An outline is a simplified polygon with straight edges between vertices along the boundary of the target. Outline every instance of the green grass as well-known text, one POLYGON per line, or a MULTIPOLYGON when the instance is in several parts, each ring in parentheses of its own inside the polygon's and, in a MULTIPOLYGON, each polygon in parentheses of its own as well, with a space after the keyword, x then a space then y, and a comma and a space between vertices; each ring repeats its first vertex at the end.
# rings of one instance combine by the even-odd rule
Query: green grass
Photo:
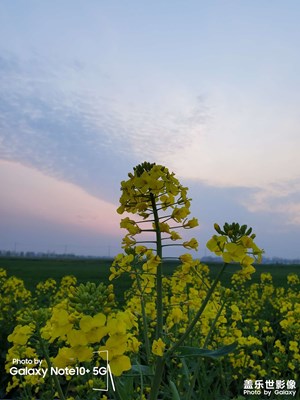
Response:
MULTIPOLYGON (((72 275, 76 277, 78 283, 92 282, 109 284, 110 267, 112 263, 112 259, 70 259, 24 258, 0 258, 0 268, 4 268, 7 272, 9 276, 13 275, 25 281, 25 287, 33 292, 38 282, 51 278, 52 278, 59 282, 63 276, 72 275)), ((130 278, 125 276, 115 282, 117 297, 121 299, 125 290, 129 288, 130 284, 130 278)))
MULTIPOLYGON (((88 281, 109 283, 108 277, 110 273, 109 268, 112 262, 112 259, 51 259, 43 258, 39 259, 19 258, 0 258, 0 268, 6 269, 9 276, 13 275, 24 280, 26 287, 33 292, 37 283, 48 278, 53 278, 58 281, 65 275, 74 275, 80 284, 88 281)), ((259 282, 261 273, 270 272, 273 277, 274 286, 286 286, 286 278, 289 273, 300 274, 300 265, 263 264, 256 266, 256 271, 252 278, 251 282, 259 282)), ((128 276, 124 275, 113 282, 117 292, 117 296, 120 300, 124 292, 130 285, 131 280, 128 276)), ((224 286, 230 287, 230 279, 233 273, 241 267, 233 265, 226 268, 221 281, 224 286)), ((175 261, 165 262, 164 270, 167 275, 171 274, 177 264, 175 261)), ((210 270, 211 278, 215 277, 221 265, 217 263, 208 263, 210 270)))

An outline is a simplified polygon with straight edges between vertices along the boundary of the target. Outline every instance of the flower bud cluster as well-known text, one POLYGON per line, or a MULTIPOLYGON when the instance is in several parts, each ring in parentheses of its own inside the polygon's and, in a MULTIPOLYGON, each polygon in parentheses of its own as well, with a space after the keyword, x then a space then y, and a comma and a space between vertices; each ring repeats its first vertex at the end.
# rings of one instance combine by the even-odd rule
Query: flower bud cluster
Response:
POLYGON ((237 223, 230 224, 226 223, 225 224, 222 230, 218 224, 214 225, 215 229, 219 235, 214 235, 207 243, 207 248, 218 256, 222 257, 224 262, 228 264, 231 263, 239 263, 242 267, 238 274, 243 279, 250 279, 251 274, 255 272, 253 265, 255 261, 260 262, 262 258, 263 250, 258 247, 254 242, 255 234, 252 234, 252 228, 247 228, 247 224, 241 226, 237 223))
POLYGON ((115 306, 115 298, 112 285, 107 286, 102 283, 98 285, 92 282, 88 282, 85 284, 81 284, 76 287, 74 293, 70 294, 70 303, 69 305, 72 310, 89 315, 93 315, 96 311, 100 311, 107 315, 115 306))

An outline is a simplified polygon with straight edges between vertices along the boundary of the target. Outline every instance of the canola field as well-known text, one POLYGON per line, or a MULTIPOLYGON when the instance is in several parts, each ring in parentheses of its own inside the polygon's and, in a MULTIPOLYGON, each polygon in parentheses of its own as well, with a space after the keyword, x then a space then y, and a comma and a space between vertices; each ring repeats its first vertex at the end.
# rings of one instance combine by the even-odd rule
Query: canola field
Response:
POLYGON ((119 214, 131 215, 121 218, 120 226, 125 232, 122 242, 122 252, 102 266, 90 272, 84 262, 76 270, 74 263, 67 273, 69 260, 63 260, 65 267, 57 263, 54 267, 42 268, 38 261, 27 267, 4 261, 0 273, 0 327, 1 331, 0 368, 0 397, 8 399, 33 400, 190 400, 299 399, 300 343, 300 280, 297 266, 270 266, 260 265, 263 253, 252 227, 234 222, 214 225, 215 233, 205 244, 212 255, 220 257, 221 263, 208 266, 192 256, 190 250, 197 251, 198 243, 195 237, 185 239, 189 231, 198 226, 198 219, 190 216, 190 201, 188 191, 166 167, 145 162, 134 168, 127 181, 122 181, 119 214), (174 246, 182 248, 182 254, 172 263, 166 263, 164 253, 167 246, 169 251, 174 246))
MULTIPOLYGON (((226 275, 200 320, 201 329, 188 340, 190 344, 196 343, 201 347, 212 349, 226 346, 238 342, 238 347, 230 354, 222 358, 189 356, 189 367, 179 358, 170 365, 174 381, 179 383, 177 390, 182 392, 190 382, 186 369, 201 372, 201 382, 193 382, 194 388, 189 396, 193 400, 201 392, 205 399, 209 392, 210 398, 239 399, 264 397, 256 394, 244 395, 244 381, 273 382, 270 398, 300 398, 296 396, 277 393, 287 393, 293 389, 286 389, 286 385, 298 384, 299 358, 299 265, 258 265, 251 282, 246 282, 242 285, 230 285, 230 279, 237 267, 230 265, 226 275), (275 389, 275 385, 278 380, 285 384, 285 389, 275 389), (277 280, 275 285, 272 276, 277 280)), ((136 298, 128 296, 124 301, 124 291, 129 289, 130 281, 119 280, 115 282, 116 291, 120 285, 120 293, 113 293, 108 279, 111 260, 85 260, 82 266, 82 260, 23 260, 2 259, 6 269, 1 269, 1 320, 1 398, 34 398, 35 394, 40 398, 50 398, 57 394, 53 383, 46 379, 21 377, 21 379, 13 378, 5 366, 6 358, 12 357, 11 344, 7 339, 17 324, 23 327, 19 332, 15 332, 15 358, 27 358, 44 359, 43 352, 32 336, 24 343, 30 332, 23 329, 38 320, 41 325, 46 325, 49 318, 54 324, 56 314, 56 328, 58 330, 60 318, 70 319, 69 314, 52 311, 52 316, 45 310, 59 310, 59 305, 64 302, 69 310, 82 313, 96 320, 88 327, 84 327, 86 335, 108 327, 112 310, 120 309, 122 313, 129 309, 136 309, 136 298), (96 322, 100 309, 103 320, 96 322), (117 297, 123 299, 121 307, 117 297)), ((181 304, 186 303, 187 299, 193 297, 191 304, 185 310, 179 305, 173 307, 167 321, 170 336, 176 332, 184 331, 187 324, 187 318, 191 318, 207 289, 206 285, 213 279, 221 265, 215 264, 199 269, 200 278, 189 287, 190 293, 180 297, 181 304)), ((75 390, 64 376, 60 378, 66 398, 97 399, 92 391, 87 396, 86 389, 103 382, 96 377, 85 374, 76 378, 80 381, 75 390)), ((138 319, 121 328, 127 333, 125 354, 137 357, 140 350, 141 334, 137 332, 138 319)), ((51 355, 59 354, 63 341, 50 340, 51 355)), ((172 262, 166 266, 167 275, 171 276, 176 264, 172 262)), ((67 330, 79 322, 75 320, 71 326, 62 322, 60 329, 67 330)), ((154 310, 148 309, 146 315, 150 318, 154 310)), ((101 338, 103 331, 97 338, 104 343, 105 336, 101 338)), ((171 280, 179 284, 175 273, 171 280)), ((126 314, 119 314, 124 323, 126 314)), ((128 380, 133 380, 129 374, 124 373, 128 380)), ((143 377, 146 383, 148 370, 143 377)), ((257 390, 248 390, 249 393, 257 393, 257 390)), ((190 285, 185 284, 185 290, 190 285)))

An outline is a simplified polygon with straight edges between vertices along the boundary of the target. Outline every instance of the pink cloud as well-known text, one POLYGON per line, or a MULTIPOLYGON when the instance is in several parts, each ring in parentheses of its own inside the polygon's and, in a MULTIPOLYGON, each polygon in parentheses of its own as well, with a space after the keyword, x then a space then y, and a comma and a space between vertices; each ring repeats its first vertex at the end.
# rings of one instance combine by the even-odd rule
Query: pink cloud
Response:
POLYGON ((41 218, 47 221, 55 222, 72 227, 77 229, 81 228, 92 233, 105 233, 111 235, 116 235, 120 232, 119 227, 120 217, 116 212, 117 205, 108 202, 90 195, 81 188, 75 185, 48 176, 35 169, 17 163, 0 160, 0 183, 2 189, 0 193, 0 200, 2 212, 12 215, 23 215, 41 218))

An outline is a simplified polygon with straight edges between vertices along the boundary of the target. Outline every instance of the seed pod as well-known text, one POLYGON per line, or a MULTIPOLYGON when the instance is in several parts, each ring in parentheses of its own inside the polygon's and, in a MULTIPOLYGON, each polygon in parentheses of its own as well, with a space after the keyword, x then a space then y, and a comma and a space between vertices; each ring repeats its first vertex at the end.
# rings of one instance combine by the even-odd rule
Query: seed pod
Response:
POLYGON ((223 234, 224 233, 221 229, 219 225, 216 223, 214 223, 214 229, 218 232, 216 233, 223 234))
POLYGON ((252 230, 251 226, 246 233, 247 237, 248 236, 251 234, 252 230))
POLYGON ((244 226, 243 224, 240 228, 241 235, 242 233, 244 235, 246 231, 247 227, 248 226, 244 224, 244 226))

